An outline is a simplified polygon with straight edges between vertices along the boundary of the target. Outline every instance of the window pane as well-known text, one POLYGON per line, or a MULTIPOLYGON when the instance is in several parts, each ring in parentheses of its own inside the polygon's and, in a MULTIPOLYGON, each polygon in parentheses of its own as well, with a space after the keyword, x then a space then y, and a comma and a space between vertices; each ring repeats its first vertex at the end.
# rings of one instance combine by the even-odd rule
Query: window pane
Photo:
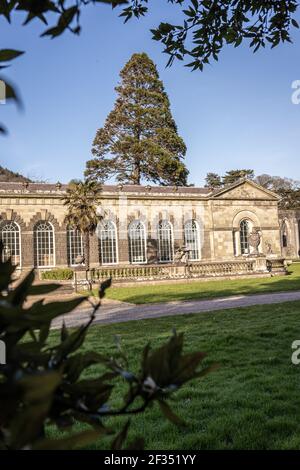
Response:
POLYGON ((47 267, 54 266, 54 235, 53 228, 51 224, 47 222, 41 222, 36 225, 34 232, 35 258, 35 265, 38 267, 47 267))
POLYGON ((164 262, 169 262, 173 261, 173 240, 172 227, 169 221, 160 221, 158 225, 158 253, 159 261, 164 262))
POLYGON ((129 229, 128 233, 129 237, 129 251, 130 259, 131 263, 146 263, 146 235, 145 228, 143 223, 139 221, 134 221, 129 225, 129 229))
POLYGON ((83 257, 84 257, 83 240, 82 235, 78 230, 72 229, 69 228, 68 231, 67 235, 68 247, 68 262, 70 266, 73 266, 79 264, 78 262, 78 258, 83 257))
POLYGON ((11 258, 12 264, 16 265, 20 264, 21 260, 20 245, 20 232, 19 228, 17 224, 13 222, 5 223, 1 228, 1 239, 3 243, 3 262, 11 258))
POLYGON ((200 259, 199 235, 198 227, 197 222, 193 220, 186 222, 184 229, 184 233, 185 245, 188 250, 189 250, 188 255, 189 260, 191 260, 195 261, 200 259))
POLYGON ((101 224, 100 230, 99 235, 100 233, 100 259, 103 264, 115 264, 118 262, 117 251, 117 238, 116 229, 114 223, 110 221, 108 221, 101 224))
POLYGON ((284 222, 282 226, 282 246, 283 248, 287 248, 288 246, 288 231, 286 222, 284 222))
POLYGON ((245 220, 243 220, 240 225, 240 238, 241 250, 241 254, 248 254, 250 253, 249 238, 249 222, 245 220))

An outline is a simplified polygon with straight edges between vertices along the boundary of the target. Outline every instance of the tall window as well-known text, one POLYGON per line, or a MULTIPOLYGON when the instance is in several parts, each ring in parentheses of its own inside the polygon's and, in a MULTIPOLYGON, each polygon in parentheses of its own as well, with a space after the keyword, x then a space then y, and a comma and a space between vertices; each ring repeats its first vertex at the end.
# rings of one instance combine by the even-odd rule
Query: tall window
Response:
POLYGON ((147 258, 146 257, 146 232, 144 224, 140 221, 137 220, 130 223, 128 230, 129 246, 129 255, 131 263, 145 263, 147 258))
POLYGON ((158 227, 158 257, 160 262, 172 262, 174 257, 173 240, 173 235, 172 226, 170 222, 164 220, 159 222, 158 227))
POLYGON ((196 221, 195 220, 191 220, 191 221, 186 222, 184 228, 184 239, 186 248, 189 250, 188 254, 189 260, 194 261, 196 261, 200 259, 199 233, 198 225, 196 221))
POLYGON ((21 264, 21 260, 20 237, 20 230, 18 225, 14 222, 4 223, 1 227, 1 239, 3 243, 3 261, 5 261, 10 258, 11 258, 13 264, 16 265, 21 264))
POLYGON ((35 257, 35 265, 38 267, 50 267, 55 265, 54 246, 54 231, 53 227, 49 222, 45 222, 41 221, 36 224, 34 231, 35 257))
POLYGON ((68 227, 67 236, 68 259, 68 262, 70 266, 74 266, 80 264, 79 262, 79 258, 84 256, 83 239, 81 232, 75 229, 69 228, 68 227))
POLYGON ((240 238, 241 254, 249 254, 250 252, 249 237, 250 231, 250 227, 249 222, 250 221, 244 220, 240 223, 240 238))
POLYGON ((288 232, 287 223, 284 221, 282 225, 282 246, 283 248, 287 248, 288 246, 288 232))
POLYGON ((102 264, 115 264, 118 262, 117 243, 117 236, 115 224, 111 221, 106 221, 101 223, 99 231, 100 258, 102 264))

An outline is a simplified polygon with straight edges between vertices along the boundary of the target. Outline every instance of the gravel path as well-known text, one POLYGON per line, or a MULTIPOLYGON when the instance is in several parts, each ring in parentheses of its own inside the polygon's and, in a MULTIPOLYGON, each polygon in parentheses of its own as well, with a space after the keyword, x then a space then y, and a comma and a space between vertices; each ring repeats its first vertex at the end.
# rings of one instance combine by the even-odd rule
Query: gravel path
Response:
MULTIPOLYGON (((273 304, 294 301, 300 301, 300 291, 292 291, 290 292, 284 292, 264 294, 248 295, 243 295, 206 300, 177 301, 164 303, 137 305, 117 301, 105 300, 98 312, 94 323, 100 323, 105 324, 152 318, 156 318, 175 315, 198 313, 243 307, 256 305, 273 304)), ((88 319, 91 309, 86 307, 76 309, 64 317, 66 325, 71 327, 80 325, 88 319)), ((57 328, 61 326, 62 322, 61 316, 52 323, 52 328, 57 328)))

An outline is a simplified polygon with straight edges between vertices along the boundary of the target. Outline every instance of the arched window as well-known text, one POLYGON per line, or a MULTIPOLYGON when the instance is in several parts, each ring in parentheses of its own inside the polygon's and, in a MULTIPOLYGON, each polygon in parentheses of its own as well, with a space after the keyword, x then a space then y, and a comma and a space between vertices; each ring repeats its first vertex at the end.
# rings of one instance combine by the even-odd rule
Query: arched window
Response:
POLYGON ((189 260, 194 261, 196 261, 200 259, 200 251, 199 234, 199 230, 197 222, 195 220, 191 220, 187 222, 186 221, 184 228, 184 240, 186 248, 189 250, 188 255, 189 260))
POLYGON ((170 222, 166 220, 161 220, 158 225, 158 258, 160 262, 172 262, 174 257, 173 238, 173 233, 172 226, 170 222))
POLYGON ((117 245, 117 237, 116 228, 115 224, 111 221, 105 221, 100 224, 98 235, 99 237, 100 256, 101 264, 117 264, 118 260, 117 245))
POLYGON ((146 232, 144 224, 140 221, 137 220, 130 223, 128 230, 129 246, 129 255, 131 263, 146 263, 146 232))
POLYGON ((3 243, 3 262, 11 258, 13 265, 21 265, 21 259, 20 236, 20 228, 15 222, 11 221, 11 222, 4 223, 1 227, 1 239, 3 243))
POLYGON ((48 222, 41 221, 36 224, 34 231, 34 243, 35 265, 37 267, 51 267, 55 265, 54 244, 54 230, 52 224, 48 222))
POLYGON ((288 229, 286 221, 284 221, 282 225, 281 233, 282 241, 282 246, 283 248, 287 248, 288 246, 288 229))
POLYGON ((68 228, 67 234, 67 238, 68 260, 68 264, 71 266, 75 266, 81 263, 78 262, 78 261, 80 257, 84 257, 83 237, 82 236, 81 232, 77 230, 72 228, 68 228))
POLYGON ((240 224, 240 242, 241 254, 249 254, 250 252, 249 236, 250 232, 250 225, 248 220, 242 220, 240 224))

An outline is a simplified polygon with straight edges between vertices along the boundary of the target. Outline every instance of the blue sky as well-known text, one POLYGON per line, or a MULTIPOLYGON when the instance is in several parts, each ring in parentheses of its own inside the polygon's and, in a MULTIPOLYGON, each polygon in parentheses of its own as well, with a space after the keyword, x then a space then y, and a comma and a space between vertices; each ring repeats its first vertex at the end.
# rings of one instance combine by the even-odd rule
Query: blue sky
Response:
POLYGON ((13 104, 0 106, 0 120, 11 130, 8 137, 0 137, 0 164, 23 174, 53 182, 82 177, 86 160, 90 158, 91 145, 97 129, 102 126, 114 103, 119 71, 134 52, 146 51, 155 62, 170 98, 172 109, 178 128, 188 147, 186 163, 190 171, 190 183, 201 185, 207 172, 212 171, 223 174, 226 170, 240 168, 253 168, 257 174, 267 173, 300 179, 299 151, 300 123, 300 107, 291 103, 292 82, 300 78, 300 50, 299 31, 294 32, 294 44, 259 52, 254 55, 246 47, 228 48, 222 52, 219 62, 207 67, 203 72, 191 72, 180 63, 165 69, 167 57, 161 53, 161 44, 152 41, 149 29, 163 20, 176 20, 179 10, 165 3, 150 2, 151 13, 144 19, 123 24, 117 13, 106 6, 87 7, 82 16, 83 30, 79 38, 67 33, 55 40, 38 37, 44 26, 37 21, 26 27, 21 27, 22 14, 17 14, 13 26, 1 21, 2 46, 25 50, 26 54, 14 62, 5 75, 18 84, 24 103, 24 112, 19 112, 13 104))

